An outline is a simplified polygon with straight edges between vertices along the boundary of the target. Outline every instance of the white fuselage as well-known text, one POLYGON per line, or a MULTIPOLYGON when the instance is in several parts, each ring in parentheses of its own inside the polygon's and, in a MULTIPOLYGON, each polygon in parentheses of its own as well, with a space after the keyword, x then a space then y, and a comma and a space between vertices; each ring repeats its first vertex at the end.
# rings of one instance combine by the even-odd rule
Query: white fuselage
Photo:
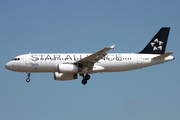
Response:
POLYGON ((132 70, 146 67, 174 60, 174 57, 170 55, 174 53, 172 52, 165 52, 167 42, 170 29, 170 27, 162 27, 150 41, 143 50, 138 53, 129 53, 131 54, 125 53, 108 53, 109 50, 114 49, 115 45, 109 46, 110 47, 105 47, 102 49, 94 53, 65 53, 61 54, 61 53, 50 54, 46 53, 46 54, 42 53, 30 54, 32 53, 17 56, 11 61, 7 63, 6 63, 5 67, 9 70, 20 72, 26 72, 28 77, 26 80, 28 83, 30 80, 30 74, 33 72, 50 72, 54 73, 54 79, 57 80, 70 80, 77 79, 79 74, 82 78, 82 84, 85 85, 90 78, 90 74, 101 72, 118 72, 132 70))
MULTIPOLYGON (((7 69, 14 71, 21 72, 58 72, 58 70, 57 66, 60 64, 66 64, 66 63, 70 64, 90 55, 92 55, 87 53, 78 54, 74 53, 66 54, 38 54, 33 54, 29 54, 19 55, 5 65, 7 69)), ((174 58, 173 56, 169 56, 163 59, 155 60, 153 58, 160 55, 156 54, 137 54, 131 53, 133 54, 119 53, 110 53, 105 56, 105 57, 94 64, 94 68, 90 71, 88 71, 89 73, 104 72, 119 72, 124 71, 137 69, 154 65, 162 63, 173 60, 174 58)))

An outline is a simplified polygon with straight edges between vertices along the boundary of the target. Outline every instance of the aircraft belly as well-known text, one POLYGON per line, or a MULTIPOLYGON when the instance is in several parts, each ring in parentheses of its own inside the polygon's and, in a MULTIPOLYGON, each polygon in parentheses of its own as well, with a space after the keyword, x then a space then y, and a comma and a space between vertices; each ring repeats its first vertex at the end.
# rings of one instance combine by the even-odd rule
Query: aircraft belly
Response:
POLYGON ((57 72, 56 63, 52 62, 47 62, 49 63, 40 63, 38 67, 37 66, 37 71, 42 72, 57 72))
POLYGON ((127 61, 129 62, 125 61, 117 61, 115 62, 116 61, 113 62, 103 63, 100 65, 106 69, 102 72, 115 72, 124 71, 128 70, 137 69, 136 66, 137 68, 137 63, 132 61, 132 62, 127 61))
POLYGON ((27 63, 23 65, 22 64, 19 70, 19 72, 57 72, 56 65, 57 64, 51 63, 31 63, 27 64, 27 63))

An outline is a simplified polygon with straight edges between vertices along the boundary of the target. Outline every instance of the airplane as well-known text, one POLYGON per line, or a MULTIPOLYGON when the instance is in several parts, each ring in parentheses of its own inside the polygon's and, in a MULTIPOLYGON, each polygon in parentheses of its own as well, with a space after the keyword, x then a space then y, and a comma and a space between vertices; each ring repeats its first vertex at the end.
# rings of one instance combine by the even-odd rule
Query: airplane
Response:
POLYGON ((91 78, 90 74, 106 72, 119 72, 133 70, 160 64, 166 62, 176 59, 170 54, 173 54, 173 52, 167 52, 165 53, 166 46, 169 34, 170 28, 171 27, 162 27, 150 41, 143 50, 137 53, 107 53, 109 50, 114 49, 115 45, 110 46, 104 48, 97 52, 93 53, 56 53, 52 54, 46 53, 33 53, 25 54, 17 56, 13 59, 5 64, 5 68, 12 71, 21 72, 25 72, 27 73, 27 77, 26 82, 30 82, 30 77, 31 73, 40 72, 50 72, 54 74, 54 79, 62 81, 73 80, 78 78, 78 75, 82 77, 82 81, 81 81, 83 85, 86 85, 88 80, 91 78))

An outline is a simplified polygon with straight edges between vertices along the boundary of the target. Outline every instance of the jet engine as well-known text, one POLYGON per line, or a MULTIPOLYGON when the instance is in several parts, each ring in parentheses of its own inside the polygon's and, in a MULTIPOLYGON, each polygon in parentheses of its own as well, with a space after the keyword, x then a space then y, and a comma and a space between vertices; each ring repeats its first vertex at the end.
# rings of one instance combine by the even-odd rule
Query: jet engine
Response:
POLYGON ((78 66, 73 64, 59 64, 58 67, 58 72, 61 73, 77 73, 78 71, 78 66))
POLYGON ((61 73, 55 72, 54 75, 54 79, 57 80, 63 80, 61 81, 66 80, 70 80, 77 79, 77 74, 65 73, 61 73))

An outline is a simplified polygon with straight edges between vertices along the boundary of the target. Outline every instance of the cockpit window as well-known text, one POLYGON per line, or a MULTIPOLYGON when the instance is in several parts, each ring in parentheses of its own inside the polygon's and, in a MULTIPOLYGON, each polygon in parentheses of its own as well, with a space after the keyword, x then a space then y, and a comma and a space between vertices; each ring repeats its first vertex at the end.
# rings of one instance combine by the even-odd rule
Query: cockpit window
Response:
POLYGON ((15 61, 19 61, 21 59, 19 58, 15 58, 11 60, 15 61))

